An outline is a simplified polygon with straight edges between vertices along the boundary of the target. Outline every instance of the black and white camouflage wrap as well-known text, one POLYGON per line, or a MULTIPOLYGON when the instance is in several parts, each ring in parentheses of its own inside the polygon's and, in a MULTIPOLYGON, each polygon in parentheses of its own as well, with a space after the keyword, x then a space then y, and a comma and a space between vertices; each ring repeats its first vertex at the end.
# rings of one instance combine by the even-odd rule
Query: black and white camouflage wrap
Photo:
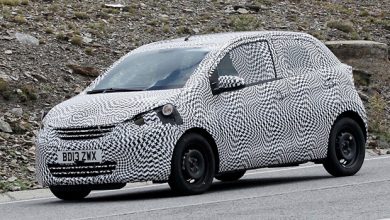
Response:
POLYGON ((166 181, 170 174, 171 160, 174 148, 180 137, 187 131, 194 128, 202 129, 210 134, 216 143, 219 159, 219 172, 262 167, 278 164, 309 161, 326 157, 329 134, 334 121, 342 112, 351 111, 358 113, 365 123, 366 119, 364 107, 354 87, 351 68, 343 64, 319 41, 307 34, 287 32, 243 32, 193 36, 186 42, 183 38, 158 42, 143 46, 129 53, 139 53, 156 49, 185 47, 192 48, 197 47, 206 48, 210 51, 183 88, 168 90, 98 94, 86 94, 105 74, 101 75, 82 93, 54 107, 43 120, 43 126, 37 138, 37 178, 42 185, 63 185, 121 183, 141 181, 166 181), (47 165, 56 163, 57 151, 100 149, 103 153, 103 161, 117 162, 117 166, 112 174, 84 177, 53 177, 47 165), (213 95, 210 86, 210 75, 225 55, 230 57, 235 68, 247 85, 245 88, 213 95), (83 128, 114 125, 110 132, 99 138, 76 140, 68 140, 60 139, 55 129, 68 128, 83 128), (173 103, 184 122, 179 125, 161 122, 154 109, 169 103, 173 103), (146 123, 141 126, 134 124, 133 117, 142 113, 146 123))

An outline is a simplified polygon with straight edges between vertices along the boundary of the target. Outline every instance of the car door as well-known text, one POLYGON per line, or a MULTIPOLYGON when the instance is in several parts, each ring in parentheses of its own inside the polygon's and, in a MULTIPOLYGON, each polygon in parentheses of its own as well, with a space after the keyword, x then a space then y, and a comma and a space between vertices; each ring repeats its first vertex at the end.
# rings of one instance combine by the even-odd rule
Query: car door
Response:
POLYGON ((309 160, 318 159, 320 155, 324 155, 324 148, 323 143, 327 143, 325 132, 323 125, 326 124, 327 107, 322 104, 324 95, 328 89, 324 87, 333 87, 333 79, 332 79, 323 74, 324 69, 322 64, 324 60, 323 54, 319 52, 315 44, 308 39, 302 38, 292 38, 288 36, 281 36, 273 38, 271 45, 274 51, 277 74, 282 77, 284 83, 283 88, 288 91, 279 104, 281 109, 280 116, 285 125, 282 126, 289 129, 284 129, 281 139, 284 146, 285 163, 289 163, 300 162, 309 160))
POLYGON ((283 150, 279 140, 281 136, 279 127, 283 125, 279 122, 280 114, 279 116, 280 109, 279 100, 283 98, 282 92, 278 89, 278 79, 276 75, 272 57, 267 41, 262 40, 248 43, 244 43, 230 50, 220 61, 216 69, 211 76, 211 84, 221 76, 231 75, 240 77, 245 80, 245 87, 236 90, 223 92, 214 96, 215 117, 219 124, 220 131, 217 139, 217 143, 221 149, 220 154, 221 171, 228 170, 246 169, 280 163, 282 158, 283 150))

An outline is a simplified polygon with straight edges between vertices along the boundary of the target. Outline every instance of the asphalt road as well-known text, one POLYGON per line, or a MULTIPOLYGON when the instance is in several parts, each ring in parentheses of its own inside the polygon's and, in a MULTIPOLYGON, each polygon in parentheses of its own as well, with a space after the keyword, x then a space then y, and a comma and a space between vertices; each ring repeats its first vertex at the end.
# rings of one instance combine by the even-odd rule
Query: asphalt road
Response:
POLYGON ((215 181, 210 191, 202 195, 179 197, 173 195, 166 184, 140 186, 112 191, 101 191, 92 193, 84 202, 64 202, 52 197, 19 200, 6 202, 0 202, 0 219, 110 219, 240 219, 379 219, 390 218, 390 157, 382 156, 367 159, 359 173, 351 177, 334 178, 327 174, 321 165, 307 164, 297 167, 285 168, 262 169, 250 171, 239 181, 228 183, 223 183, 215 181))

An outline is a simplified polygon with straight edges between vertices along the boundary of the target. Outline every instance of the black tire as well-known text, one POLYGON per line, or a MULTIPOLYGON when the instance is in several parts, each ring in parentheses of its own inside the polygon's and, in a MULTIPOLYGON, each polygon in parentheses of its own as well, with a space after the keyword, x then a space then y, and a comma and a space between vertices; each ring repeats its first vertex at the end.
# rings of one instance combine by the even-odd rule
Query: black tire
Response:
POLYGON ((212 183, 215 172, 215 158, 211 146, 203 136, 195 133, 190 133, 182 136, 176 145, 171 164, 171 174, 168 181, 169 185, 174 192, 184 195, 196 194, 200 194, 208 190, 212 183))
POLYGON ((357 122, 350 118, 345 117, 340 119, 336 121, 332 128, 329 139, 328 150, 328 155, 323 164, 324 167, 327 171, 330 174, 337 177, 342 176, 350 176, 356 174, 360 169, 364 161, 365 153, 365 138, 363 132, 361 128, 357 122))
POLYGON ((81 200, 88 196, 91 191, 90 189, 80 188, 75 187, 71 186, 72 187, 66 186, 51 186, 50 189, 53 194, 58 198, 62 200, 69 201, 81 200))
POLYGON ((215 176, 216 179, 222 181, 222 182, 235 181, 240 179, 246 172, 246 170, 239 170, 241 171, 237 171, 226 173, 220 174, 215 176))

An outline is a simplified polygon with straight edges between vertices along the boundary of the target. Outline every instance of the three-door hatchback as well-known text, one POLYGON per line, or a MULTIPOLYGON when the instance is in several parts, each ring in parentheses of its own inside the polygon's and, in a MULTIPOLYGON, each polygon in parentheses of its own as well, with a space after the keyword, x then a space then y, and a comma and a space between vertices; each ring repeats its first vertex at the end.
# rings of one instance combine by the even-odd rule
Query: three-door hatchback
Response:
POLYGON ((242 177, 246 170, 264 167, 291 166, 310 161, 323 164, 326 170, 334 176, 354 175, 360 169, 364 160, 366 133, 366 117, 363 105, 354 87, 352 68, 342 63, 318 40, 307 34, 287 32, 241 32, 194 36, 158 42, 145 45, 125 55, 80 94, 56 106, 43 116, 42 126, 37 139, 37 174, 40 185, 49 186, 54 195, 65 200, 81 199, 87 196, 91 190, 121 188, 127 183, 140 181, 167 182, 173 190, 182 194, 202 193, 210 187, 214 177, 222 181, 234 181, 242 177))

